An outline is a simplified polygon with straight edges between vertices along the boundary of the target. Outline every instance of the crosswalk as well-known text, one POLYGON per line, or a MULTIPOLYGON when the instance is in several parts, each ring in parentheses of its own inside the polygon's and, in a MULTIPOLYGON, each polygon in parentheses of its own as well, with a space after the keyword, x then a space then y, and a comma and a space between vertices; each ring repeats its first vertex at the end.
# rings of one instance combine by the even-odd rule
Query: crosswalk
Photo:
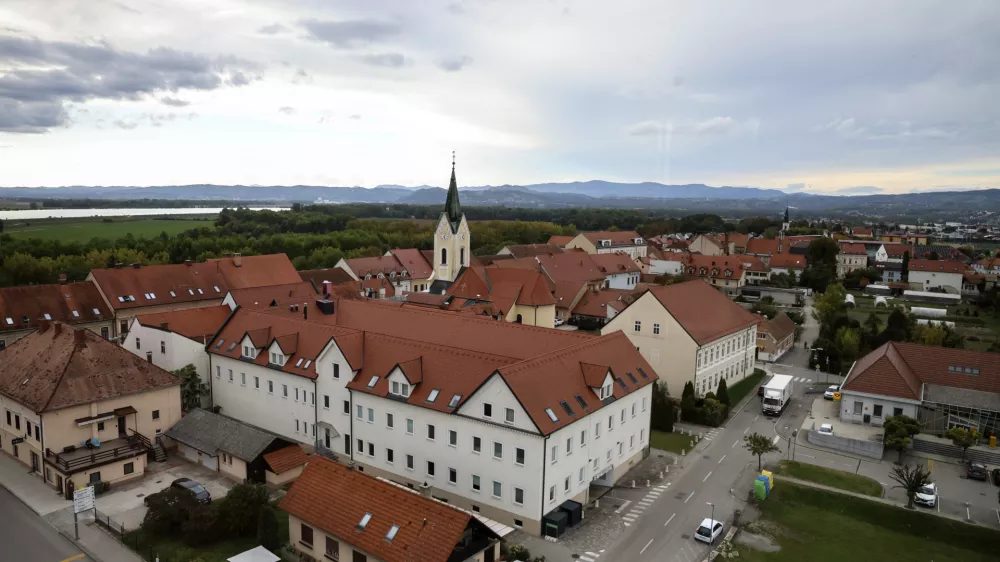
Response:
POLYGON ((704 435, 704 440, 710 442, 722 431, 721 428, 714 428, 704 435))
POLYGON ((793 379, 794 382, 803 383, 812 383, 813 381, 812 379, 803 377, 797 377, 793 379))
POLYGON ((642 515, 644 511, 652 505, 660 496, 664 492, 669 488, 670 483, 666 483, 652 488, 642 499, 638 501, 626 515, 622 516, 623 522, 625 527, 630 527, 642 515))
POLYGON ((579 556, 577 559, 586 562, 596 562, 600 555, 604 553, 604 549, 602 549, 597 553, 589 551, 585 552, 585 554, 579 556))

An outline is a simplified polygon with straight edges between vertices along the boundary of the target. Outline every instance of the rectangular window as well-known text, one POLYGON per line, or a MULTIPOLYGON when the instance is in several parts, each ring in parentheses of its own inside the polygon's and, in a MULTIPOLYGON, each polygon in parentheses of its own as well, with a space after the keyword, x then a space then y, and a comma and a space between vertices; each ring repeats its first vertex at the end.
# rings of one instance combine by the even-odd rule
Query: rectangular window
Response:
POLYGON ((228 382, 232 383, 234 380, 233 370, 232 369, 228 369, 228 382))
POLYGON ((478 492, 480 491, 481 487, 480 477, 477 475, 472 475, 472 490, 478 492))
POLYGON ((555 499, 555 486, 550 486, 549 491, 549 502, 553 502, 555 499))
POLYGON ((568 437, 566 440, 566 455, 568 456, 572 454, 572 446, 573 442, 572 437, 568 437))
POLYGON ((660 331, 660 324, 656 323, 654 323, 653 326, 653 334, 655 335, 659 335, 660 331))
POLYGON ((369 442, 368 445, 368 456, 373 457, 375 456, 375 448, 373 443, 369 442))
POLYGON ((632 450, 634 449, 634 435, 633 435, 629 437, 629 449, 632 450))
POLYGON ((493 458, 498 459, 503 459, 503 447, 502 443, 498 442, 494 442, 493 447, 494 445, 493 454, 493 458))
POLYGON ((568 475, 564 480, 564 492, 569 492, 570 488, 570 478, 568 475))
POLYGON ((241 386, 245 386, 246 384, 246 377, 245 373, 240 373, 241 375, 241 386))
POLYGON ((525 450, 522 448, 515 448, 515 464, 523 466, 525 461, 525 450))
POLYGON ((394 428, 394 417, 392 413, 387 413, 386 416, 386 424, 387 428, 391 429, 394 428))
POLYGON ((389 465, 394 463, 394 453, 393 449, 387 447, 386 452, 386 461, 389 465))
POLYGON ((895 416, 899 416, 903 414, 903 409, 899 407, 895 407, 893 410, 893 415, 895 416))
POLYGON ((579 483, 583 483, 585 478, 585 467, 581 467, 579 470, 578 481, 579 483))
POLYGON ((363 406, 357 404, 356 409, 356 418, 360 420, 363 419, 364 414, 364 410, 363 406))
POLYGON ((636 409, 637 411, 636 405, 634 402, 631 407, 631 415, 634 419, 636 416, 636 409))
POLYGON ((641 332, 641 321, 637 320, 634 323, 634 331, 638 333, 639 332, 641 332))
POLYGON ((492 496, 498 499, 502 497, 502 484, 497 481, 493 481, 493 489, 492 496))
POLYGON ((406 468, 410 470, 414 470, 414 458, 412 455, 408 454, 406 456, 406 468))
POLYGON ((453 430, 449 430, 449 445, 453 447, 457 447, 457 432, 453 430))
POLYGON ((406 432, 408 435, 412 435, 414 431, 414 421, 411 419, 407 418, 406 421, 406 432))
POLYGON ((283 398, 287 398, 288 396, 288 388, 286 384, 284 384, 282 385, 283 389, 283 398))
POLYGON ((295 422, 295 431, 297 434, 300 430, 300 424, 299 420, 296 419, 295 422))
POLYGON ((134 472, 134 462, 128 462, 130 463, 125 463, 124 468, 124 474, 128 475, 129 474, 133 474, 134 472))
POLYGON ((873 406, 873 417, 880 418, 882 417, 883 409, 883 405, 879 404, 873 406))
POLYGON ((618 455, 621 456, 623 455, 624 451, 624 443, 622 442, 618 442, 618 455))
POLYGON ((514 409, 510 408, 505 408, 505 422, 509 424, 513 424, 514 422, 514 409))
POLYGON ((333 378, 335 379, 339 379, 340 377, 340 365, 334 362, 333 367, 333 378))
POLYGON ((348 400, 344 400, 343 403, 343 414, 349 415, 350 413, 350 403, 348 400))
POLYGON ((221 366, 217 366, 216 368, 217 372, 217 379, 221 379, 221 366))
POLYGON ((860 415, 862 414, 863 406, 863 402, 859 401, 855 401, 853 405, 853 414, 856 415, 860 415))
POLYGON ((645 396, 642 400, 642 405, 641 409, 644 413, 647 409, 647 399, 645 396))
POLYGON ((373 408, 369 408, 367 409, 368 417, 368 423, 374 423, 374 412, 373 408))
POLYGON ((453 468, 449 468, 449 476, 448 480, 450 484, 456 484, 457 482, 457 470, 453 468))
POLYGON ((140 340, 137 336, 135 339, 136 350, 137 348, 137 350, 141 349, 140 340))
POLYGON ((260 382, 258 376, 254 376, 254 388, 257 390, 259 390, 260 386, 259 382, 260 382))
POLYGON ((473 447, 473 452, 477 454, 481 452, 481 438, 477 436, 473 436, 473 442, 472 449, 473 447))
POLYGON ((608 429, 609 431, 613 429, 613 415, 610 415, 608 419, 608 429))
POLYGON ((161 341, 160 350, 161 348, 161 354, 165 354, 165 341, 161 341))
POLYGON ((557 459, 557 455, 558 447, 557 445, 553 445, 551 448, 550 461, 552 464, 556 463, 557 459))
POLYGON ((483 406, 483 413, 484 417, 491 418, 492 416, 492 405, 488 403, 484 403, 483 406))
POLYGON ((300 542, 311 547, 313 543, 313 529, 305 524, 301 524, 301 533, 300 542))
MULTIPOLYGON (((299 390, 300 389, 296 388, 294 390, 294 401, 298 402, 299 398, 299 390)), ((305 400, 305 396, 303 396, 303 401, 305 400)))
POLYGON ((274 391, 273 385, 273 381, 269 380, 268 383, 268 392, 269 394, 273 394, 273 389, 274 391))
POLYGON ((580 445, 581 447, 585 446, 586 442, 586 430, 581 430, 580 435, 580 445))
POLYGON ((433 441, 435 438, 435 426, 431 424, 427 424, 427 439, 433 441))
POLYGON ((364 441, 361 439, 357 439, 357 448, 356 450, 360 456, 361 455, 364 454, 364 441))
POLYGON ((427 461, 427 475, 433 477, 435 474, 435 465, 433 461, 427 461))
POLYGON ((160 419, 160 411, 158 410, 153 410, 152 413, 152 418, 153 420, 157 420, 160 419))
POLYGON ((330 407, 330 400, 329 395, 324 395, 323 404, 324 409, 329 409, 330 407))
POLYGON ((644 435, 645 430, 644 429, 640 429, 640 444, 644 442, 645 442, 645 433, 644 435))
POLYGON ((327 536, 325 540, 325 556, 335 561, 340 561, 339 550, 339 543, 334 539, 328 536, 327 536))
POLYGON ((524 497, 524 493, 523 489, 514 487, 514 501, 515 505, 523 505, 524 497))
POLYGON ((601 426, 600 423, 596 423, 594 428, 595 438, 595 439, 599 439, 600 435, 600 430, 601 426))

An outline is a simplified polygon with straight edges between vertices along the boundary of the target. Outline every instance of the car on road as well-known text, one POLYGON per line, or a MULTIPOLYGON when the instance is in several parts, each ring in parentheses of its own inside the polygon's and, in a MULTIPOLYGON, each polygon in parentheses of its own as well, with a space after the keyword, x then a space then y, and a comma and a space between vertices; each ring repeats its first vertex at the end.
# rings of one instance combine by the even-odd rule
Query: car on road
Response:
POLYGON ((695 539, 712 545, 716 539, 723 534, 723 524, 719 521, 708 519, 704 519, 701 523, 694 536, 695 539))
POLYGON ((931 482, 922 487, 914 496, 914 502, 919 505, 933 508, 937 505, 938 497, 938 491, 935 483, 931 482))
POLYGON ((826 424, 821 424, 820 428, 819 428, 818 432, 825 435, 833 435, 834 433, 832 424, 824 423, 826 424))
MULTIPOLYGON (((206 504, 210 504, 212 500, 211 496, 207 489, 197 481, 185 477, 174 480, 168 488, 172 488, 185 490, 191 493, 199 503, 206 504)), ((149 499, 167 490, 165 488, 163 491, 149 495, 144 498, 144 505, 149 506, 149 499)))
POLYGON ((984 481, 988 479, 988 470, 984 464, 974 462, 969 464, 967 471, 967 478, 970 479, 982 480, 984 481))
POLYGON ((841 386, 837 385, 833 385, 828 387, 824 393, 824 398, 828 400, 833 400, 835 393, 839 392, 841 386))
POLYGON ((993 482, 996 486, 1000 487, 1000 468, 994 468, 991 472, 993 480, 993 482))

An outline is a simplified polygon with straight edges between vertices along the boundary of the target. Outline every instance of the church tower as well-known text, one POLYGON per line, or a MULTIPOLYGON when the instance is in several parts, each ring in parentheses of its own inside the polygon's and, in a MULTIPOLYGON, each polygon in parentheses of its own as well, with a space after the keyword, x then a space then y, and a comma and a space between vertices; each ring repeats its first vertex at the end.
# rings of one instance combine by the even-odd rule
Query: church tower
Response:
POLYGON ((452 172, 444 210, 441 215, 434 237, 434 271, 436 279, 451 282, 455 280, 463 267, 467 267, 470 263, 471 249, 469 228, 465 216, 461 210, 455 171, 455 160, 453 151, 452 172))
POLYGON ((782 227, 781 231, 783 232, 787 231, 790 227, 789 208, 787 205, 784 214, 782 227))

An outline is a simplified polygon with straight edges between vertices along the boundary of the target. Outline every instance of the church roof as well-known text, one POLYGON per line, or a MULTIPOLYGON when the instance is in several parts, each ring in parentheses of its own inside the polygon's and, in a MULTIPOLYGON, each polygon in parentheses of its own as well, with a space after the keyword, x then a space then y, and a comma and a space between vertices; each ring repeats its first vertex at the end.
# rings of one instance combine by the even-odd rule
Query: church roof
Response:
POLYGON ((459 201, 459 197, 455 172, 454 160, 453 167, 445 207, 445 212, 448 218, 453 233, 457 233, 461 222, 462 214, 459 201))

